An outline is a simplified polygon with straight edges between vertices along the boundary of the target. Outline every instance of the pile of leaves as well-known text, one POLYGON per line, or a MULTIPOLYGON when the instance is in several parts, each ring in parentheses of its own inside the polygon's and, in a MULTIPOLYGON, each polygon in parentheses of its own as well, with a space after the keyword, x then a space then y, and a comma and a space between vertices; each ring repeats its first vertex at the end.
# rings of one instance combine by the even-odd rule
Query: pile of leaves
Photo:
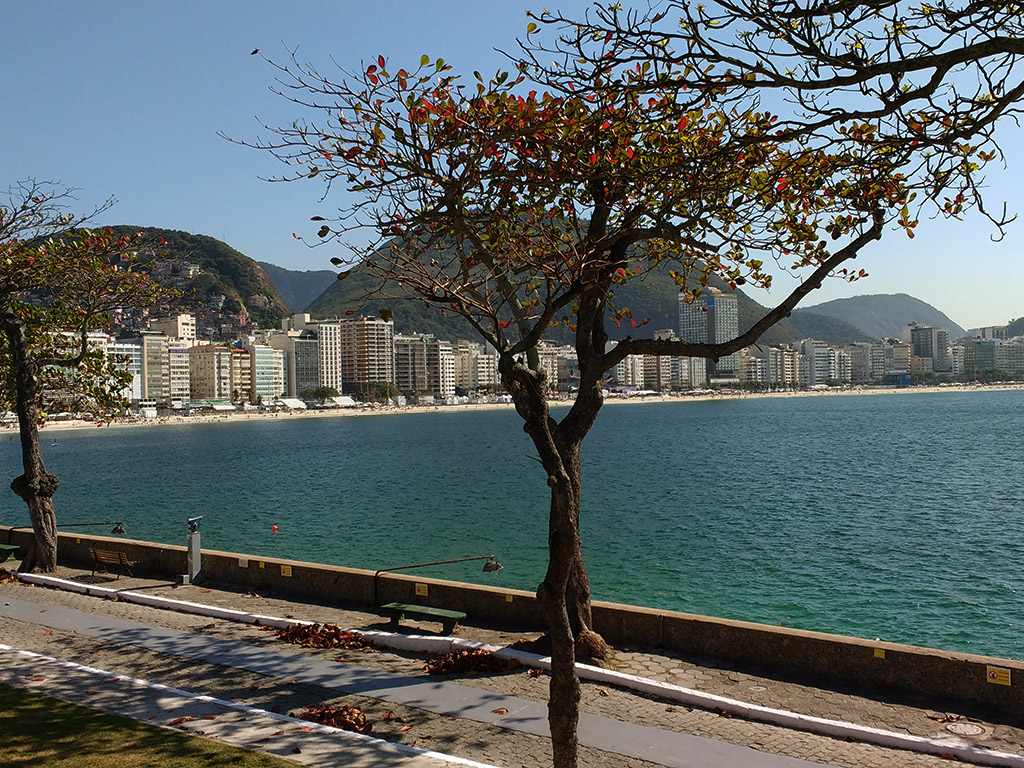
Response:
POLYGON ((447 674, 503 671, 516 668, 520 666, 519 662, 512 660, 502 660, 495 656, 492 652, 479 649, 473 650, 457 650, 435 659, 428 661, 426 669, 429 674, 447 674))
POLYGON ((12 572, 5 569, 0 568, 0 584, 10 582, 16 581, 16 576, 15 572, 12 572))
POLYGON ((310 625, 302 624, 293 624, 277 631, 277 638, 309 648, 341 648, 353 650, 369 648, 370 644, 365 638, 356 633, 342 629, 336 625, 315 623, 310 625))
POLYGON ((329 705, 311 705, 303 712, 298 715, 299 718, 346 730, 367 734, 372 731, 372 723, 367 721, 365 714, 357 707, 346 705, 336 707, 329 705))

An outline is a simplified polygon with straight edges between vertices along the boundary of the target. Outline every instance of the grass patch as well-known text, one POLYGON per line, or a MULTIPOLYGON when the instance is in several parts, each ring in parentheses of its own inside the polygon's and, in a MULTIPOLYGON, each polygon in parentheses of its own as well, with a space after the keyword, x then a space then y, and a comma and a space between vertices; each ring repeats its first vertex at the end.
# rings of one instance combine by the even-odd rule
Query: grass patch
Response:
POLYGON ((0 684, 0 764, 14 768, 203 768, 295 768, 296 763, 203 738, 190 736, 118 716, 111 715, 0 684))

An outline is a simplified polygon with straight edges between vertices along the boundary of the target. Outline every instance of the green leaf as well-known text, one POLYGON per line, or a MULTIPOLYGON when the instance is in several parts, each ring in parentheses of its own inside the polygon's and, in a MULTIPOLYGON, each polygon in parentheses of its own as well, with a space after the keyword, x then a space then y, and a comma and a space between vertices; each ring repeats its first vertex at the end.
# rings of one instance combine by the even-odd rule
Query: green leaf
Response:
POLYGON ((430 58, 428 55, 424 54, 421 58, 420 62, 420 66, 427 66, 430 62, 430 58))

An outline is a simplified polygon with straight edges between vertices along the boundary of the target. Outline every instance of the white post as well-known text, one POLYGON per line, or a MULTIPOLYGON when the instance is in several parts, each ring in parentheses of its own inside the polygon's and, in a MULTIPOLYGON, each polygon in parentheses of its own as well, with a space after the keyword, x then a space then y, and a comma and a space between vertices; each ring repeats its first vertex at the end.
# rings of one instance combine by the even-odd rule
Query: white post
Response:
POLYGON ((182 584, 196 583, 200 576, 201 568, 201 534, 199 528, 202 517, 187 518, 188 532, 187 565, 187 574, 182 575, 182 584))

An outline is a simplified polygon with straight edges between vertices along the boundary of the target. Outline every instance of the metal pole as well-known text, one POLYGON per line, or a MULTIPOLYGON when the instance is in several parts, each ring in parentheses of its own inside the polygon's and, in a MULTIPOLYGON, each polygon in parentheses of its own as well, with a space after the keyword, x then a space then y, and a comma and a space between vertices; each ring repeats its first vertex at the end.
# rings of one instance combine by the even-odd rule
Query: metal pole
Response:
POLYGON ((373 588, 373 604, 375 608, 378 604, 378 580, 381 573, 414 568, 453 563, 485 559, 497 562, 495 555, 484 555, 428 562, 391 567, 377 570, 374 575, 373 588))

